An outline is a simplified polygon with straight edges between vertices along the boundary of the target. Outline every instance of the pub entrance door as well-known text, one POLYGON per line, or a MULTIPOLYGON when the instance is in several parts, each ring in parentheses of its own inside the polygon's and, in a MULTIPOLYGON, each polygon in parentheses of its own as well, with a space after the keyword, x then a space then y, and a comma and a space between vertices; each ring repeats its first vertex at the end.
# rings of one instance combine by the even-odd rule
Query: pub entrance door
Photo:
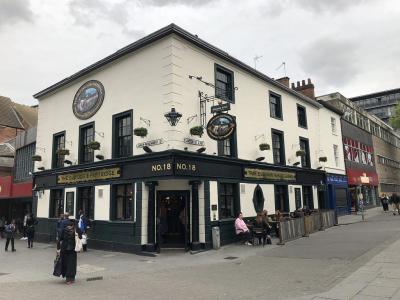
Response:
POLYGON ((190 199, 190 191, 185 191, 176 190, 172 191, 159 191, 157 194, 157 216, 156 220, 157 228, 157 242, 160 248, 180 248, 189 250, 190 242, 190 207, 189 203, 190 199))

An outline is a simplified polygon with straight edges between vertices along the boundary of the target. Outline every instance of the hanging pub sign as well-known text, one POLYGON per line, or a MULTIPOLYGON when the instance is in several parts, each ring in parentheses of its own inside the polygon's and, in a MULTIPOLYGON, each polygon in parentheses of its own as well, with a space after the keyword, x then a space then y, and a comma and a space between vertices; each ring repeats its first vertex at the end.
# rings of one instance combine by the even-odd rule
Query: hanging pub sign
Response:
POLYGON ((217 105, 211 107, 211 113, 221 113, 227 111, 231 110, 230 109, 230 103, 226 103, 217 105))
POLYGON ((216 115, 210 119, 206 127, 208 136, 215 140, 224 140, 229 138, 234 132, 236 128, 236 123, 234 117, 230 115, 225 113, 221 113, 216 115))
POLYGON ((100 108, 103 102, 105 93, 104 88, 101 82, 94 80, 90 80, 82 85, 78 90, 74 98, 72 106, 74 115, 79 119, 85 120, 93 116, 100 108))

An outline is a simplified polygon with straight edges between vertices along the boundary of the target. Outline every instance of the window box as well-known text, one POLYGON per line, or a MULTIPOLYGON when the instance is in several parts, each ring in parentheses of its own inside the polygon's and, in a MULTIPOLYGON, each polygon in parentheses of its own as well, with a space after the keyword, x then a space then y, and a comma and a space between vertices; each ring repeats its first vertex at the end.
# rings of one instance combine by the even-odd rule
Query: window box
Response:
POLYGON ((296 150, 296 155, 297 157, 301 156, 305 156, 306 152, 303 150, 298 150, 297 152, 296 150))
POLYGON ((32 161, 38 161, 38 162, 42 161, 42 157, 39 155, 33 155, 32 157, 32 161))
POLYGON ((190 129, 190 134, 192 135, 201 137, 202 136, 204 132, 204 128, 201 126, 195 126, 190 129))
POLYGON ((319 161, 322 162, 327 162, 327 157, 319 157, 319 161))
POLYGON ((99 150, 100 148, 100 143, 96 141, 91 141, 90 143, 89 141, 88 147, 93 150, 99 150))
POLYGON ((259 145, 259 149, 262 151, 270 150, 270 145, 266 143, 262 143, 259 145))
POLYGON ((134 131, 134 135, 137 136, 142 137, 142 138, 147 136, 148 132, 148 130, 146 128, 142 127, 138 128, 135 128, 134 131))
POLYGON ((69 155, 70 153, 68 149, 59 149, 55 152, 59 155, 69 155))

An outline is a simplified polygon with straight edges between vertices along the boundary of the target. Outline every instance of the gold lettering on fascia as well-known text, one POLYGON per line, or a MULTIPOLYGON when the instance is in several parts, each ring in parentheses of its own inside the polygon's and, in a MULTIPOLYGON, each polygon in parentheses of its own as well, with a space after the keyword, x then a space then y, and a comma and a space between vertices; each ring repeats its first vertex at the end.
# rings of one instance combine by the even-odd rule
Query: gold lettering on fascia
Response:
POLYGON ((151 171, 154 172, 159 172, 168 171, 172 170, 173 166, 175 167, 176 170, 180 170, 185 171, 195 172, 197 171, 197 167, 196 164, 178 162, 174 165, 171 163, 163 163, 155 164, 151 165, 151 171))
POLYGON ((172 169, 172 164, 170 163, 162 163, 160 164, 153 164, 151 167, 152 172, 155 172, 168 171, 172 169))
POLYGON ((190 171, 195 172, 196 170, 196 166, 195 164, 183 163, 176 163, 176 169, 179 170, 190 171))
POLYGON ((245 168, 244 171, 244 178, 248 178, 271 180, 296 181, 296 173, 292 172, 275 171, 271 170, 254 169, 250 168, 245 168))
POLYGON ((68 174, 58 175, 58 183, 61 184, 68 184, 88 181, 99 180, 118 178, 121 176, 120 168, 119 167, 117 168, 113 168, 96 170, 79 172, 75 173, 68 174))

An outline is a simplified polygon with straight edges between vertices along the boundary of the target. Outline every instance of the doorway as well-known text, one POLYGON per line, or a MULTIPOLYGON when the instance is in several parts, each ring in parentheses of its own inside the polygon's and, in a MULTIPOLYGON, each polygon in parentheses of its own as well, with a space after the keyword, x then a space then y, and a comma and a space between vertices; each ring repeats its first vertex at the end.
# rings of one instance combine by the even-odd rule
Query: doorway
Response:
POLYGON ((190 241, 190 207, 189 203, 190 195, 190 191, 159 191, 157 194, 157 216, 156 220, 157 228, 157 242, 161 248, 183 248, 188 249, 190 241))

